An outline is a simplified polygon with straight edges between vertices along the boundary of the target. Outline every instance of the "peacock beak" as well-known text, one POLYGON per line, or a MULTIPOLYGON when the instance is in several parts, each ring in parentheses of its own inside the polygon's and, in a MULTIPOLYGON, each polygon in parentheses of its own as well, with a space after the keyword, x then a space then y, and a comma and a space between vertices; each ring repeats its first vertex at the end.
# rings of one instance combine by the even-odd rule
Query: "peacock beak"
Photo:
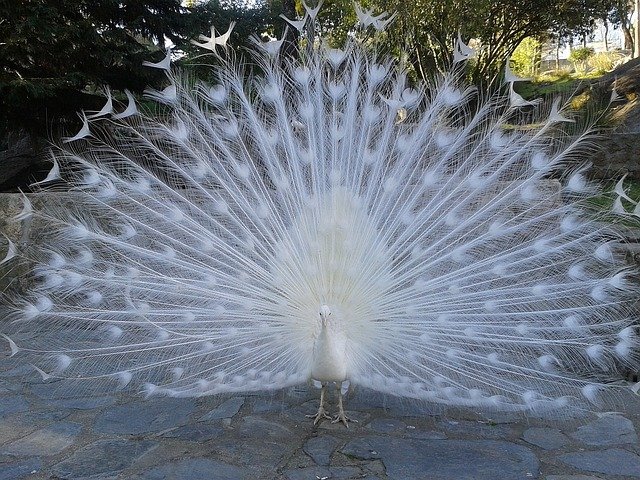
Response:
POLYGON ((331 316, 331 311, 327 305, 322 305, 320 308, 319 313, 321 325, 322 327, 326 327, 330 316, 331 316))

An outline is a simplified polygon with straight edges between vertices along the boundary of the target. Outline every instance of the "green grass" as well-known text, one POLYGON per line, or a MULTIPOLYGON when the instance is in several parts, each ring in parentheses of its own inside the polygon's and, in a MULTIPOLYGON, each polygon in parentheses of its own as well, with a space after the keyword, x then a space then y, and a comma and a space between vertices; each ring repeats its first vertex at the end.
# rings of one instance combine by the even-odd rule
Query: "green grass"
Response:
MULTIPOLYGON (((618 180, 609 182, 603 185, 603 194, 589 198, 586 202, 586 207, 599 216, 602 220, 607 221, 628 227, 636 228, 640 227, 640 219, 634 216, 622 217, 618 215, 611 213, 614 202, 618 196, 613 191, 618 180)), ((635 201, 640 201, 640 182, 632 180, 625 179, 624 184, 624 189, 627 195, 635 201)), ((633 211, 635 205, 623 199, 621 199, 623 206, 629 213, 633 211)))
POLYGON ((602 72, 598 72, 594 70, 584 73, 569 72, 566 70, 555 70, 540 75, 531 81, 518 82, 515 87, 516 91, 527 100, 548 96, 561 95, 570 95, 577 90, 582 82, 602 76, 602 72))

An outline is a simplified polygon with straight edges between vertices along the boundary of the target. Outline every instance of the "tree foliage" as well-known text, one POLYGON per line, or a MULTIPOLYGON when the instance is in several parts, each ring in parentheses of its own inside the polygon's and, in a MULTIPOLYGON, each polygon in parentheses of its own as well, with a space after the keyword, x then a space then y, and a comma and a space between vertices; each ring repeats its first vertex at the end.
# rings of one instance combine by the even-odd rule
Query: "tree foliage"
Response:
POLYGON ((211 36, 211 26, 215 28, 218 35, 225 33, 232 22, 235 22, 229 41, 236 54, 241 56, 245 54, 252 41, 264 34, 278 36, 282 35, 282 28, 278 28, 283 22, 277 18, 283 8, 281 3, 275 1, 273 4, 250 2, 242 0, 211 0, 204 3, 198 3, 190 10, 187 25, 184 31, 184 39, 176 45, 180 51, 185 54, 179 63, 182 68, 191 70, 199 78, 205 78, 212 73, 209 64, 218 62, 217 57, 211 52, 191 44, 191 39, 196 39, 200 35, 211 36))
MULTIPOLYGON (((265 0, 258 2, 243 0, 216 0, 183 4, 180 0, 26 0, 0 3, 0 131, 22 126, 42 131, 52 118, 75 118, 75 112, 82 108, 98 108, 103 100, 90 94, 106 84, 117 90, 128 89, 140 92, 145 86, 163 81, 163 73, 142 67, 142 60, 160 60, 164 54, 165 42, 169 40, 185 53, 194 69, 199 62, 208 62, 189 44, 189 40, 201 34, 209 35, 209 27, 212 23, 219 32, 224 32, 232 20, 238 21, 231 40, 235 46, 242 46, 251 34, 267 33, 280 37, 287 23, 277 18, 281 12, 291 18, 305 14, 301 0, 265 0)), ((409 64, 417 77, 428 77, 433 70, 449 68, 457 38, 476 40, 477 57, 471 65, 471 74, 477 82, 488 82, 500 73, 506 60, 525 37, 540 38, 552 31, 556 36, 566 36, 588 31, 595 18, 604 18, 614 10, 620 12, 627 0, 443 0, 413 0, 409 2, 394 0, 361 0, 362 7, 373 9, 374 13, 396 12, 396 18, 383 33, 375 36, 360 31, 359 35, 382 50, 400 57, 409 64)), ((357 20, 352 0, 325 0, 317 26, 327 43, 338 46, 354 33, 357 20)), ((288 28, 290 44, 297 39, 294 29, 288 28)), ((314 7, 316 0, 306 0, 314 7)))
POLYGON ((607 21, 612 24, 620 27, 624 36, 624 49, 634 50, 631 20, 635 5, 635 0, 612 0, 612 7, 607 16, 607 21))
POLYGON ((115 88, 139 89, 151 81, 150 73, 141 69, 141 62, 149 53, 150 48, 164 41, 164 37, 175 38, 183 10, 178 0, 156 0, 152 2, 61 0, 46 1, 28 0, 19 2, 3 3, 0 9, 0 66, 0 106, 5 115, 4 121, 28 127, 40 128, 47 119, 65 115, 89 101, 82 94, 88 84, 100 85, 109 84, 115 88))
POLYGON ((0 128, 4 131, 23 128, 41 133, 51 128, 51 119, 59 119, 63 122, 75 117, 75 112, 83 108, 99 108, 104 100, 91 94, 106 84, 116 90, 128 89, 140 92, 147 86, 163 81, 162 72, 142 66, 143 60, 159 60, 165 56, 165 45, 168 40, 186 53, 192 49, 188 41, 200 34, 209 34, 209 28, 212 24, 220 31, 226 31, 231 20, 239 20, 232 38, 239 43, 246 40, 250 33, 261 30, 269 21, 265 8, 249 9, 224 0, 216 0, 188 8, 182 6, 181 0, 26 0, 0 3, 0 128))
POLYGON ((540 41, 532 37, 527 37, 522 41, 514 51, 510 59, 513 72, 517 75, 527 78, 535 77, 537 75, 541 59, 541 54, 542 46, 540 41))
MULTIPOLYGON (((474 38, 477 56, 472 65, 471 75, 476 82, 490 82, 500 74, 506 61, 522 41, 527 37, 542 38, 551 34, 558 36, 579 35, 591 29, 595 20, 606 16, 611 9, 612 0, 531 0, 524 2, 517 0, 413 0, 409 2, 399 2, 395 0, 362 0, 362 5, 379 13, 383 11, 396 12, 396 19, 386 30, 380 43, 389 51, 395 53, 403 52, 418 77, 428 76, 430 71, 447 69, 451 62, 458 35, 466 42, 474 38)), ((355 20, 352 7, 344 14, 345 0, 326 0, 321 21, 325 28, 335 28, 342 32, 353 31, 355 20)), ((341 33, 343 39, 347 33, 341 33)))

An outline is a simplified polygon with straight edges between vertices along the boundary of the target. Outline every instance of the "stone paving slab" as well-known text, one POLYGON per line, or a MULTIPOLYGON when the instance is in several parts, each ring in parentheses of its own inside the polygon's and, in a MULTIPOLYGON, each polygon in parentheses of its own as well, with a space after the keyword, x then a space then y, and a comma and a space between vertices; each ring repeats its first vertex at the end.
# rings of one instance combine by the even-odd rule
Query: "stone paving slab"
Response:
POLYGON ((426 405, 355 389, 346 399, 347 412, 358 423, 350 423, 349 428, 326 421, 315 427, 305 415, 317 410, 319 391, 309 385, 270 394, 250 394, 182 399, 140 396, 98 389, 93 391, 74 382, 44 382, 31 371, 0 358, 0 480, 28 479, 35 480, 217 480, 245 479, 290 480, 346 479, 393 480, 500 480, 529 479, 552 480, 631 480, 640 478, 640 447, 637 442, 640 425, 640 398, 626 398, 627 405, 611 405, 616 413, 575 418, 544 419, 514 414, 486 414, 426 405))
POLYGON ((193 399, 160 398, 151 401, 127 403, 104 409, 101 414, 97 417, 93 428, 96 432, 106 434, 114 434, 137 435, 161 431, 178 426, 186 425, 190 416, 195 411, 195 403, 193 399))
POLYGON ((502 441, 488 440, 421 440, 387 437, 389 436, 369 436, 355 439, 347 444, 341 451, 346 455, 364 460, 368 460, 380 458, 386 467, 387 478, 395 480, 420 480, 426 478, 433 480, 510 480, 518 478, 539 478, 539 461, 533 452, 524 446, 502 441))
POLYGON ((131 465, 142 455, 157 445, 153 442, 145 440, 139 441, 132 441, 120 439, 111 439, 109 440, 100 440, 82 447, 60 462, 53 465, 51 471, 56 477, 67 479, 80 479, 96 477, 117 475, 131 465))
POLYGON ((604 416, 589 424, 582 426, 571 436, 588 445, 600 446, 626 444, 637 444, 638 438, 633 423, 629 420, 619 415, 612 415, 608 416, 604 416))
POLYGON ((240 479, 251 478, 252 472, 226 463, 214 460, 201 458, 177 461, 156 467, 133 478, 143 480, 164 480, 168 478, 173 478, 183 480, 200 480, 205 479, 228 480, 236 480, 240 479))
POLYGON ((3 447, 2 453, 18 457, 54 456, 73 445, 80 432, 82 429, 82 425, 77 423, 58 422, 37 430, 24 437, 14 441, 3 447))
POLYGON ((536 427, 532 427, 525 430, 522 435, 522 439, 531 444, 546 450, 554 450, 562 448, 570 442, 569 438, 559 430, 554 428, 536 427))
POLYGON ((560 458, 563 462, 574 467, 590 471, 607 475, 607 476, 620 475, 630 476, 636 478, 640 478, 640 457, 628 451, 616 448, 593 451, 583 451, 564 454, 560 458))
POLYGON ((25 460, 10 463, 0 464, 0 479, 7 480, 26 478, 30 477, 33 478, 42 470, 42 461, 36 457, 25 460))

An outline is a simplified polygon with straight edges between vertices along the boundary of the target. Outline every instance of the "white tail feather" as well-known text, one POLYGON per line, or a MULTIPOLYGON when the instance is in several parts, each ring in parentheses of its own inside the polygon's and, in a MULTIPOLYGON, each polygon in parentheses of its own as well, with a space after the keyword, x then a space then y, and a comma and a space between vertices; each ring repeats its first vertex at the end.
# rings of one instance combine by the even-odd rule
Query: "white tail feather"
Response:
MULTIPOLYGON (((536 410, 598 403, 606 381, 614 378, 620 362, 638 367, 638 340, 632 318, 636 291, 620 258, 615 230, 581 207, 593 188, 581 170, 569 168, 552 182, 545 173, 570 164, 588 131, 566 136, 562 128, 575 128, 554 103, 550 110, 511 91, 510 98, 480 99, 452 73, 431 84, 407 90, 406 73, 350 44, 343 50, 320 48, 290 64, 277 61, 282 39, 263 44, 262 75, 246 81, 233 64, 216 67, 217 85, 191 87, 172 74, 167 89, 146 91, 173 112, 164 120, 139 114, 131 94, 126 110, 110 118, 119 125, 115 136, 89 135, 89 120, 74 139, 85 138, 89 146, 63 143, 55 160, 70 188, 71 201, 45 202, 36 213, 50 227, 27 255, 37 261, 30 294, 14 299, 13 328, 33 334, 29 349, 18 349, 6 334, 13 354, 57 358, 57 374, 115 381, 121 388, 133 383, 147 392, 180 396, 281 388, 310 380, 312 373, 393 394, 452 404, 536 410), (517 114, 521 106, 534 109, 539 119, 526 121, 517 114)), ((359 9, 358 16, 364 26, 392 19, 359 9)), ((228 34, 202 38, 211 49, 226 45, 228 34)), ((456 59, 468 59, 474 52, 459 41, 456 59)), ((32 215, 28 199, 18 220, 32 215)))

